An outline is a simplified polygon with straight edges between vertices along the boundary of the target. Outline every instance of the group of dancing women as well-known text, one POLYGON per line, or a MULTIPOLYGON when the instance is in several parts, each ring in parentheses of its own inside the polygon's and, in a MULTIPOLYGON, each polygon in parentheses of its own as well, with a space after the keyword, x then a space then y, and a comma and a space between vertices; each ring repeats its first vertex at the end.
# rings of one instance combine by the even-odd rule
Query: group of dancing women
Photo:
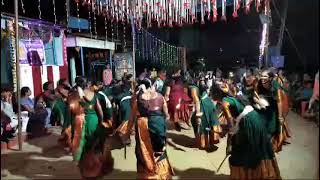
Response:
POLYGON ((195 77, 181 75, 181 70, 177 69, 171 76, 167 75, 165 71, 160 70, 157 77, 147 77, 135 81, 132 75, 127 75, 107 86, 100 82, 91 82, 82 77, 77 77, 75 86, 68 92, 64 101, 67 107, 65 112, 62 132, 59 142, 73 154, 73 159, 78 162, 78 166, 83 179, 95 179, 106 175, 112 172, 114 163, 111 153, 113 149, 113 139, 117 138, 124 148, 131 143, 130 135, 135 135, 135 149, 137 173, 137 179, 171 179, 175 174, 168 158, 169 154, 166 149, 167 139, 166 133, 168 125, 173 125, 178 133, 183 133, 185 129, 193 129, 194 135, 194 146, 200 150, 208 151, 214 149, 219 142, 221 138, 227 138, 226 156, 229 156, 230 174, 231 179, 281 179, 275 153, 282 151, 282 145, 286 144, 291 135, 289 129, 287 120, 288 108, 288 100, 286 96, 286 79, 274 70, 267 69, 256 72, 249 70, 243 75, 240 86, 235 83, 232 74, 225 78, 213 78, 203 75, 195 77))

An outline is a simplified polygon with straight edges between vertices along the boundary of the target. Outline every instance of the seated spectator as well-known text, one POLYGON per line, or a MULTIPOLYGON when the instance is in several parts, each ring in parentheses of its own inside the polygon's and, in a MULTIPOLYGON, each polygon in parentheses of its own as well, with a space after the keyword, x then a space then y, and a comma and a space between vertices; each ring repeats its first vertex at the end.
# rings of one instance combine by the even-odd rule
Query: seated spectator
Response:
POLYGON ((21 99, 20 104, 22 109, 20 110, 23 111, 28 111, 29 115, 33 113, 34 111, 34 103, 32 99, 30 98, 31 94, 31 91, 29 87, 22 87, 21 90, 21 99))
POLYGON ((35 98, 34 111, 35 112, 31 114, 30 119, 28 123, 27 130, 27 132, 32 134, 32 136, 39 136, 44 134, 47 133, 47 128, 50 121, 50 117, 47 115, 49 115, 46 109, 46 105, 44 101, 44 94, 41 94, 35 98))
POLYGON ((310 81, 306 81, 302 84, 304 84, 302 88, 301 88, 296 92, 293 104, 293 107, 294 105, 296 109, 299 109, 300 105, 302 101, 309 101, 313 94, 312 81, 308 80, 310 81))
POLYGON ((9 89, 3 89, 1 92, 1 126, 2 130, 1 134, 2 140, 6 141, 11 138, 14 137, 17 129, 18 124, 18 120, 16 115, 13 110, 12 101, 12 94, 9 89))

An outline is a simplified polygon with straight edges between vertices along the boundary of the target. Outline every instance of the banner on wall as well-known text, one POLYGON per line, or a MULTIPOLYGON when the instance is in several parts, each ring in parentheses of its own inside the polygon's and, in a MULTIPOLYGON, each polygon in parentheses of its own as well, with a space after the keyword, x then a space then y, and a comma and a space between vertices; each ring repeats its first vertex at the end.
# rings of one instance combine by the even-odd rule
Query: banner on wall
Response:
POLYGON ((34 66, 40 66, 46 64, 45 61, 45 57, 44 46, 43 41, 39 39, 33 40, 26 39, 22 39, 20 40, 19 41, 19 60, 20 64, 28 64, 34 66))
POLYGON ((121 79, 121 78, 125 73, 128 74, 134 74, 133 64, 132 59, 132 53, 117 53, 114 55, 114 59, 115 75, 116 79, 121 79))

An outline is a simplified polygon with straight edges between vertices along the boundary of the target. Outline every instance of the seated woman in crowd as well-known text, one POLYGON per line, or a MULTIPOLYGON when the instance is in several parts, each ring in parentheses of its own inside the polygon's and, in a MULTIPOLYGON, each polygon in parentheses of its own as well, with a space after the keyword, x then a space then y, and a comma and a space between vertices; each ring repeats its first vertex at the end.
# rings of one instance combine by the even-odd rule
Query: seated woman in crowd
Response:
POLYGON ((32 99, 30 98, 31 94, 31 91, 29 87, 22 87, 21 90, 21 99, 20 103, 21 107, 21 111, 26 111, 30 114, 29 115, 34 112, 34 103, 32 99))
POLYGON ((2 127, 1 136, 2 140, 6 141, 11 138, 15 136, 15 134, 18 124, 18 120, 16 115, 13 110, 12 101, 12 94, 10 90, 5 88, 2 90, 1 91, 1 129, 2 127))
POLYGON ((47 126, 50 122, 50 118, 47 110, 46 109, 46 104, 44 101, 44 94, 41 94, 35 98, 34 111, 31 115, 28 123, 27 130, 28 133, 31 133, 32 136, 39 136, 47 133, 47 126))

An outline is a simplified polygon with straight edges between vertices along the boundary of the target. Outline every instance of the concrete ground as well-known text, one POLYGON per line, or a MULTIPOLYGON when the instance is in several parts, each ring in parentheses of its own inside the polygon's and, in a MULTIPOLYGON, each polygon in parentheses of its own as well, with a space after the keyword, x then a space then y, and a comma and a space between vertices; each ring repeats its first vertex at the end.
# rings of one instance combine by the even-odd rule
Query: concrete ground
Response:
MULTIPOLYGON (((76 163, 72 162, 72 157, 66 154, 64 150, 57 145, 57 141, 60 129, 53 129, 53 134, 49 136, 31 140, 23 144, 23 151, 9 150, 1 152, 1 179, 70 179, 79 179, 80 177, 76 163)), ((170 141, 168 148, 168 154, 171 164, 175 171, 175 179, 228 179, 229 172, 228 161, 225 161, 218 173, 215 172, 225 156, 226 138, 221 139, 217 150, 209 153, 194 148, 194 138, 192 130, 177 132, 173 130, 168 130, 168 137, 170 141)), ((289 124, 294 136, 290 140, 291 144, 284 146, 283 151, 276 155, 281 173, 282 179, 319 179, 319 148, 318 144, 319 140, 319 128, 312 122, 308 122, 294 113, 289 113, 289 124)), ((124 149, 116 149, 112 151, 115 162, 114 170, 112 174, 104 178, 107 179, 134 179, 136 174, 136 160, 134 152, 135 143, 132 135, 133 142, 131 146, 127 148, 127 159, 124 158, 124 149)))

